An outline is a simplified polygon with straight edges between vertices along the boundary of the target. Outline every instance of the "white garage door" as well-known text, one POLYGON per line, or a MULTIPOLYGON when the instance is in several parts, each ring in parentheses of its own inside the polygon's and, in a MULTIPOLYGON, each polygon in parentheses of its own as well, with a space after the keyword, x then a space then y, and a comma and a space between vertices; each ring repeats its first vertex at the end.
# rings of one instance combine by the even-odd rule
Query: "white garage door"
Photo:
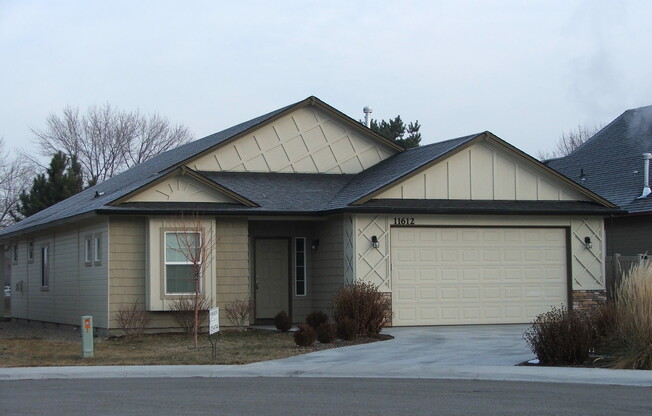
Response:
POLYGON ((566 230, 557 228, 445 228, 423 227, 407 228, 395 227, 391 229, 393 326, 504 323, 530 323, 536 315, 549 310, 553 306, 567 305, 568 289, 566 243, 566 230))

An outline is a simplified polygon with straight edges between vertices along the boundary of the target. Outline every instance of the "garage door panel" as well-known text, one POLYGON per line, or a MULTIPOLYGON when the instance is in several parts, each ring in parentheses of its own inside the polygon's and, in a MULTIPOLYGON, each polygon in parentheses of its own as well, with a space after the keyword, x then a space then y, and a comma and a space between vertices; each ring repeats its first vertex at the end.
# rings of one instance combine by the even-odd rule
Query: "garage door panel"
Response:
POLYGON ((393 228, 391 234, 394 325, 422 325, 500 323, 530 323, 535 316, 555 306, 567 305, 566 234, 565 229, 453 228, 422 227, 418 228, 393 228))

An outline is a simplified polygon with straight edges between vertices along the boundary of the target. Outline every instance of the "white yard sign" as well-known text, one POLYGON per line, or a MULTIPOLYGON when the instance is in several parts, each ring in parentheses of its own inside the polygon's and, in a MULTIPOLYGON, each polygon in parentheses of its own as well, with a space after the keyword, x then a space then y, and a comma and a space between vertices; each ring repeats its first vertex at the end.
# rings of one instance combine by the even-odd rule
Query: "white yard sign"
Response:
POLYGON ((219 308, 214 308, 209 310, 209 335, 214 333, 219 332, 219 308))

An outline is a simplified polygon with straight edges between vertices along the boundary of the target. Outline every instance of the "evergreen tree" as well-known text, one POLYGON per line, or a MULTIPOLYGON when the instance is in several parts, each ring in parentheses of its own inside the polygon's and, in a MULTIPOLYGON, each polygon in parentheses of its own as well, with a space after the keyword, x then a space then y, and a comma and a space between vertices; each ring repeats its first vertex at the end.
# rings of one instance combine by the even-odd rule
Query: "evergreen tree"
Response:
POLYGON ((44 174, 39 174, 33 181, 31 189, 28 194, 24 189, 20 195, 20 203, 17 211, 26 218, 79 192, 83 189, 83 178, 80 165, 74 155, 70 160, 63 152, 57 152, 53 157, 48 168, 44 174))
POLYGON ((374 131, 398 144, 406 149, 420 146, 421 136, 419 132, 420 126, 419 121, 411 122, 406 126, 399 115, 395 118, 388 121, 382 120, 378 121, 371 119, 370 128, 374 131))

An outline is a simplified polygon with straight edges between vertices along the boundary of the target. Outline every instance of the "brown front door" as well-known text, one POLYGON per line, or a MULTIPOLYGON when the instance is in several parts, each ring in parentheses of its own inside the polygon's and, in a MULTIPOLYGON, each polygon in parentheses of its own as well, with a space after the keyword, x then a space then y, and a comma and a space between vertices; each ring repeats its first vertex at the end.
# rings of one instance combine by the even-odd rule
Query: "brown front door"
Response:
POLYGON ((255 319, 272 319, 279 311, 284 310, 289 313, 289 262, 288 239, 255 239, 255 319))

